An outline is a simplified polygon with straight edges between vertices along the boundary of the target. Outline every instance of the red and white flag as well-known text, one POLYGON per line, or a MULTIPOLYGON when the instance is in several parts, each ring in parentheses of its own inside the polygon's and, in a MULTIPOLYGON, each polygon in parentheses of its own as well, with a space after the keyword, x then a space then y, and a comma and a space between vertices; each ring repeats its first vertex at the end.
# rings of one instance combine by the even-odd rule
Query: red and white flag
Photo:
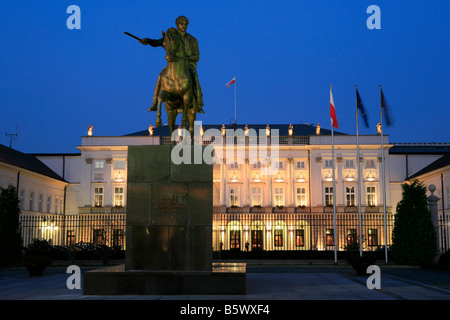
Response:
POLYGON ((233 79, 227 83, 226 84, 227 89, 229 87, 236 82, 235 79, 235 77, 233 77, 233 79))
POLYGON ((336 114, 335 108, 334 101, 332 93, 332 89, 330 87, 330 114, 332 127, 339 128, 339 127, 336 114))

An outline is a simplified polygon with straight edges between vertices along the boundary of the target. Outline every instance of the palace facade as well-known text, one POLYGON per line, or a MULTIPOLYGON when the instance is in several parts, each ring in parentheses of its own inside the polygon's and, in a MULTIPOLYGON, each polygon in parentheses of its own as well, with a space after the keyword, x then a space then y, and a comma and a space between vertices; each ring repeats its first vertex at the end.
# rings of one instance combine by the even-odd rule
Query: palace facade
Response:
MULTIPOLYGON (((357 136, 326 130, 314 125, 298 124, 291 125, 203 125, 200 130, 202 144, 215 146, 214 157, 213 250, 334 250, 336 245, 339 251, 354 240, 362 243, 363 250, 377 250, 391 243, 395 209, 402 196, 401 184, 409 177, 436 162, 450 151, 450 144, 392 144, 387 136, 373 135, 357 136), (215 134, 214 138, 206 137, 212 130, 215 134)), ((68 245, 81 242, 98 243, 125 247, 127 194, 127 146, 172 144, 169 127, 163 126, 121 136, 94 136, 91 128, 89 134, 82 138, 76 154, 30 154, 55 173, 59 190, 49 197, 50 192, 21 184, 18 191, 21 199, 23 216, 34 216, 41 219, 29 225, 34 231, 28 231, 27 242, 32 237, 51 238, 55 243, 68 245), (43 217, 48 221, 56 222, 52 229, 40 226, 43 217), (42 195, 47 208, 36 207, 35 201, 42 195)), ((440 203, 439 214, 448 221, 449 203, 450 169, 444 165, 439 168, 440 183, 433 182, 437 188, 436 195, 445 197, 440 203)), ((9 180, 0 172, 0 185, 15 184, 15 173, 12 169, 9 180)), ((20 171, 20 165, 14 169, 20 171)))

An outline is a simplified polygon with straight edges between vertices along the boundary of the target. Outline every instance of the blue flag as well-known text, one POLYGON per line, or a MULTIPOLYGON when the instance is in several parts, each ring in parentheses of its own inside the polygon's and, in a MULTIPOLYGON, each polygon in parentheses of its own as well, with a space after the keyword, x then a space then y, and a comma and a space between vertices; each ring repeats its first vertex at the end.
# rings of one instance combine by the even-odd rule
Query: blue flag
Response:
POLYGON ((357 109, 359 109, 359 111, 364 121, 365 127, 367 128, 369 127, 368 118, 367 112, 360 97, 358 90, 356 88, 356 93, 357 109))
POLYGON ((390 127, 391 126, 393 125, 393 118, 391 113, 390 108, 387 103, 383 93, 382 88, 380 92, 381 96, 381 106, 386 124, 386 126, 390 127))

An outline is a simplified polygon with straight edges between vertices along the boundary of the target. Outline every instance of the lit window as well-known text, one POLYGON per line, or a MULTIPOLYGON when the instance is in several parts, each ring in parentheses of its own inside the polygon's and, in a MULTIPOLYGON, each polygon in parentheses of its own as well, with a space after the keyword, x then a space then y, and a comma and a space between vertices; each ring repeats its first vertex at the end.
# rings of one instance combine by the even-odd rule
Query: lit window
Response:
POLYGON ((371 246, 378 246, 378 242, 377 229, 368 229, 368 245, 371 246))
POLYGON ((103 205, 103 187, 95 187, 94 190, 94 206, 97 207, 102 207, 103 205))
POLYGON ((104 161, 102 160, 95 160, 94 163, 94 168, 97 169, 103 169, 104 167, 104 161))
POLYGON ((357 242, 357 238, 356 229, 347 229, 347 245, 351 245, 356 243, 357 242))
POLYGON ((279 247, 283 246, 283 230, 281 229, 275 229, 274 234, 274 246, 279 247))
POLYGON ((297 247, 301 247, 304 246, 304 230, 302 229, 298 229, 296 230, 295 231, 296 241, 296 245, 297 247))
POLYGON ((280 207, 285 205, 284 190, 284 188, 282 187, 278 187, 274 189, 276 190, 275 191, 274 198, 275 205, 280 207))
POLYGON ((239 188, 230 188, 230 206, 234 207, 238 207, 240 205, 239 198, 239 188))
POLYGON ((349 206, 355 206, 355 188, 353 187, 346 187, 346 205, 349 206))
POLYGON ((367 186, 367 205, 370 206, 376 206, 376 190, 375 186, 367 186))
POLYGON ((262 188, 258 187, 253 187, 252 190, 252 206, 262 206, 262 188))
POLYGON ((334 246, 334 229, 326 229, 326 245, 329 246, 334 246))
POLYGON ((333 187, 325 187, 325 205, 328 206, 333 206, 333 187))
POLYGON ((124 205, 124 188, 122 187, 115 187, 114 190, 114 206, 119 207, 123 207, 124 205))
POLYGON ((304 187, 299 187, 297 188, 296 189, 296 194, 297 206, 306 206, 306 188, 304 187))

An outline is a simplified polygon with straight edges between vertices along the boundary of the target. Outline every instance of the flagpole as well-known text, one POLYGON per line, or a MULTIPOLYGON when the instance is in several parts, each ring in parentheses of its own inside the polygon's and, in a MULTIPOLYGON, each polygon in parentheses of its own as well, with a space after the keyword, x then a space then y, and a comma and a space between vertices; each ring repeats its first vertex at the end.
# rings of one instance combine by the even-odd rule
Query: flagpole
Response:
MULTIPOLYGON (((358 189, 358 206, 359 228, 359 238, 360 256, 362 256, 362 245, 361 214, 361 189, 360 168, 360 160, 359 162, 360 157, 359 148, 359 125, 358 118, 359 120, 358 105, 358 99, 356 95, 356 127, 357 153, 357 157, 356 161, 357 169, 358 181, 357 185, 358 189)), ((355 93, 357 96, 357 85, 355 85, 355 93)))
MULTIPOLYGON (((333 187, 333 207, 334 227, 334 259, 335 259, 334 263, 337 264, 337 245, 336 236, 337 232, 336 225, 336 207, 335 186, 335 173, 334 152, 334 128, 333 119, 331 119, 331 123, 332 143, 332 167, 333 187)), ((330 85, 330 94, 332 91, 332 85, 330 85)))
POLYGON ((383 205, 384 219, 384 223, 385 245, 385 261, 387 265, 388 263, 387 238, 387 231, 386 210, 386 193, 385 186, 386 188, 385 179, 385 170, 384 149, 383 127, 382 107, 383 105, 382 91, 382 87, 383 86, 379 85, 380 91, 380 114, 381 136, 381 154, 382 162, 381 160, 382 174, 383 205))
MULTIPOLYGON (((237 87, 236 82, 237 81, 235 80, 234 84, 235 101, 235 125, 237 124, 237 120, 236 109, 237 111, 236 106, 236 85, 237 87)), ((237 78, 236 77, 234 74, 234 79, 235 79, 237 78)))

